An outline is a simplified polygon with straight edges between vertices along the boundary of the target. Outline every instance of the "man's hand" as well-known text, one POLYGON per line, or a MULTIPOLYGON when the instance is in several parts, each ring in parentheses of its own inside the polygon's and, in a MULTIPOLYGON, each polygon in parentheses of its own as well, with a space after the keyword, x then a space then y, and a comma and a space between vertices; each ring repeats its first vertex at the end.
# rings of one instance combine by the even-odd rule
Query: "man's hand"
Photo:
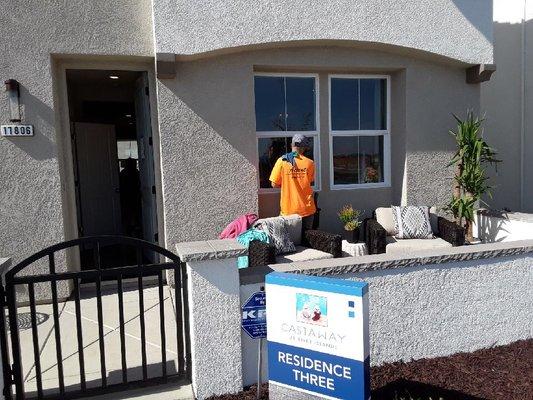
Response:
POLYGON ((273 188, 280 188, 281 186, 281 185, 276 183, 272 181, 271 180, 271 184, 273 188))

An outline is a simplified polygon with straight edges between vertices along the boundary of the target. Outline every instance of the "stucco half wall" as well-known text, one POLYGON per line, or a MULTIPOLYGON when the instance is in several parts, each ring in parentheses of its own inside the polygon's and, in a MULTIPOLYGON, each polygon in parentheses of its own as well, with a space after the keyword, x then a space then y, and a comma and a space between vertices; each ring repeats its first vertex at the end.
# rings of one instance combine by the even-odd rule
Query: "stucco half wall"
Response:
POLYGON ((156 52, 171 53, 188 56, 233 48, 283 42, 317 40, 337 40, 379 43, 416 49, 474 64, 492 62, 492 0, 395 0, 331 0, 327 1, 292 0, 288 1, 264 0, 251 2, 246 0, 210 0, 199 2, 195 0, 153 0, 156 52))
POLYGON ((455 126, 452 112, 462 116, 468 108, 479 109, 479 85, 466 84, 464 66, 460 64, 441 63, 374 50, 330 46, 259 50, 176 63, 176 78, 158 80, 158 102, 167 244, 190 240, 213 238, 233 219, 242 213, 259 211, 261 216, 278 215, 279 194, 258 194, 257 167, 259 158, 255 128, 254 89, 254 71, 313 72, 319 76, 320 152, 320 175, 321 185, 319 205, 322 209, 321 228, 331 231, 340 230, 336 213, 343 204, 350 203, 370 214, 375 207, 401 203, 443 205, 451 195, 453 172, 447 165, 454 151, 454 141, 447 131, 455 126), (377 189, 331 190, 329 172, 330 157, 328 123, 328 73, 377 73, 391 75, 391 187, 377 189))

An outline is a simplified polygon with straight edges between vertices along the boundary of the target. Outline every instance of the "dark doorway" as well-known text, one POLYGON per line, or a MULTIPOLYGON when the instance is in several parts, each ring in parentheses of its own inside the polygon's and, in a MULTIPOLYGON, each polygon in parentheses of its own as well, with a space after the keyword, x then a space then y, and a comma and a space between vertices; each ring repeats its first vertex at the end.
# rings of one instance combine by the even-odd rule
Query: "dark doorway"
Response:
MULTIPOLYGON (((142 239, 154 243, 158 242, 156 209, 154 167, 147 72, 98 70, 67 70, 67 83, 74 163, 79 236, 83 237, 99 235, 121 235, 142 239)), ((131 265, 139 262, 139 257, 129 249, 114 245, 100 249, 102 267, 107 268, 131 265)), ((80 258, 82 270, 94 267, 93 250, 90 245, 80 248, 80 258)), ((141 254, 142 262, 155 262, 150 255, 141 254)))

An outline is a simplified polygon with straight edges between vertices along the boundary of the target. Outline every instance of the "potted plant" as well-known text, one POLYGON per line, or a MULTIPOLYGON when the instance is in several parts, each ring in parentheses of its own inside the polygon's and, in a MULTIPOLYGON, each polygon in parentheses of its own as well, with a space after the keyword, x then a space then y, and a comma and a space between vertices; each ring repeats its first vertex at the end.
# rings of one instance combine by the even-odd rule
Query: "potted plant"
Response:
POLYGON ((465 227, 467 240, 471 243, 473 242, 473 231, 472 226, 474 219, 474 209, 480 201, 484 203, 481 197, 485 195, 491 197, 490 187, 487 183, 486 164, 494 165, 500 162, 496 157, 497 152, 482 139, 482 125, 483 119, 474 116, 473 112, 469 110, 464 121, 453 115, 458 124, 456 132, 450 131, 456 140, 457 150, 448 166, 455 166, 454 186, 452 200, 448 203, 447 208, 453 215, 458 224, 465 227))
POLYGON ((359 230, 361 223, 359 219, 361 215, 361 211, 353 208, 352 205, 345 205, 338 213, 339 218, 343 225, 344 238, 349 242, 353 243, 357 243, 359 240, 359 230))

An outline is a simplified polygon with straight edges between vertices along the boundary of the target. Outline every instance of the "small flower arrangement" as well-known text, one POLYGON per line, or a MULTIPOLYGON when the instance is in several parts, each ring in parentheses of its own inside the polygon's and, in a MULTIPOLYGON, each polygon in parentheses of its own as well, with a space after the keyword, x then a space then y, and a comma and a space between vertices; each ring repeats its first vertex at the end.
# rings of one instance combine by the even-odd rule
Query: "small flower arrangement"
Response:
POLYGON ((352 205, 345 205, 338 213, 339 218, 343 225, 345 231, 353 231, 359 228, 361 224, 359 218, 361 215, 361 211, 353 208, 352 205))

